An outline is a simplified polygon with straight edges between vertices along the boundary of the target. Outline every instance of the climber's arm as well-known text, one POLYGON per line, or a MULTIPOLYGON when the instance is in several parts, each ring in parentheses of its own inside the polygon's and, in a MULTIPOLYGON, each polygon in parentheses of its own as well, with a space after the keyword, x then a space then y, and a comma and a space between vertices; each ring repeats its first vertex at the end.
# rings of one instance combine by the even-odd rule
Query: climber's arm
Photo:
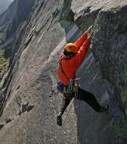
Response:
POLYGON ((81 47, 78 51, 77 53, 72 59, 74 66, 75 69, 77 69, 80 65, 84 59, 87 53, 88 49, 90 45, 90 40, 87 38, 85 42, 83 43, 81 47))
POLYGON ((92 26, 90 26, 87 30, 87 31, 83 33, 79 39, 75 42, 75 44, 78 48, 79 49, 85 41, 87 38, 87 36, 88 38, 90 34, 91 36, 91 32, 92 26))

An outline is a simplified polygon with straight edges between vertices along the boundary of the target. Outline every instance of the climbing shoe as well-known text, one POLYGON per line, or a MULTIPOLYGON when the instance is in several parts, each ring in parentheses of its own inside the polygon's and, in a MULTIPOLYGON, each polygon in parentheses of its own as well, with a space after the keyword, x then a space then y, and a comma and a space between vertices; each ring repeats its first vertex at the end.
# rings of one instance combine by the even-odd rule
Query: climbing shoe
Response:
POLYGON ((109 107, 108 105, 106 106, 101 107, 101 110, 98 112, 103 112, 108 111, 109 107))
POLYGON ((57 124, 60 126, 62 126, 62 117, 63 116, 59 115, 57 117, 57 124))

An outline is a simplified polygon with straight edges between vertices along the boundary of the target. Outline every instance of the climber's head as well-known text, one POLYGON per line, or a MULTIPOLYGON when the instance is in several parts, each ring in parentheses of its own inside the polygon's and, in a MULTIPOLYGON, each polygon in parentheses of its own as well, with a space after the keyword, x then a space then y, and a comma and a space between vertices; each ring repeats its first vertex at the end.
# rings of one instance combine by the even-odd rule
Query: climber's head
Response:
POLYGON ((78 50, 77 46, 73 43, 69 43, 65 45, 64 50, 64 55, 66 56, 70 56, 71 55, 72 56, 76 54, 78 50))

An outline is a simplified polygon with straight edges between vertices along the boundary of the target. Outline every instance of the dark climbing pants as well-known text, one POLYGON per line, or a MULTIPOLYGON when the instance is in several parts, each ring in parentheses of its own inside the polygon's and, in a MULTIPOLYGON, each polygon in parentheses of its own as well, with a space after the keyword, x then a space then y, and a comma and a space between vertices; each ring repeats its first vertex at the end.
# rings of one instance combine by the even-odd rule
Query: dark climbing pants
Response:
MULTIPOLYGON (((75 98, 81 100, 85 101, 85 102, 91 106, 96 112, 99 112, 101 110, 101 106, 100 105, 97 101, 95 97, 92 93, 86 91, 80 88, 78 88, 78 92, 76 97, 75 98)), ((62 113, 62 115, 71 101, 73 97, 74 98, 75 94, 71 95, 73 96, 68 97, 65 95, 62 101, 62 105, 60 110, 62 113)))

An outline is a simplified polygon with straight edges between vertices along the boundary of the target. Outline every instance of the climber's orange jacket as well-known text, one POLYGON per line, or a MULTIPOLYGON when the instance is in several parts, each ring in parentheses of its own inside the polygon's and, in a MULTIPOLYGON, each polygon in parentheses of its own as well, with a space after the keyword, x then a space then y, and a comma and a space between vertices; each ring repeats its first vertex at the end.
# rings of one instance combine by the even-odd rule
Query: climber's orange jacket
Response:
POLYGON ((78 51, 73 57, 69 59, 70 58, 64 58, 64 54, 62 53, 59 58, 59 63, 61 60, 63 71, 64 69, 64 74, 61 69, 60 64, 58 66, 58 72, 57 70, 58 76, 60 80, 64 85, 68 85, 69 78, 70 79, 74 79, 75 77, 77 68, 80 66, 85 57, 87 52, 90 45, 90 41, 87 37, 87 35, 88 34, 84 33, 83 34, 74 44, 78 47, 78 51))

